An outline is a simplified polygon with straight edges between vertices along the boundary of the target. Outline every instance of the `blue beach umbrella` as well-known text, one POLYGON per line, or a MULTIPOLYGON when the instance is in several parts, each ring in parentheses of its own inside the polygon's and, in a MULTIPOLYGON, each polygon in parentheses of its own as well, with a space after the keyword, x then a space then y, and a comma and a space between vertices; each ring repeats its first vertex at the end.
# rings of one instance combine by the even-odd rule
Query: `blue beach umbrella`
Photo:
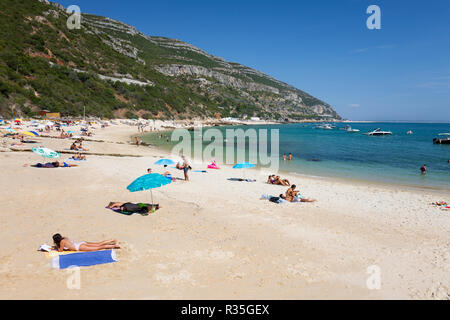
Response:
POLYGON ((166 177, 160 174, 154 173, 153 174, 149 174, 142 176, 138 178, 130 184, 127 188, 130 192, 137 192, 141 191, 150 190, 151 192, 152 204, 153 206, 153 200, 152 189, 158 188, 171 183, 172 181, 166 177))
MULTIPOLYGON (((234 166, 233 165, 233 169, 243 169, 254 168, 255 166, 256 165, 246 162, 242 162, 244 163, 239 163, 234 166)), ((244 176, 245 178, 245 174, 244 172, 244 176)))
POLYGON ((232 167, 235 169, 241 169, 254 168, 255 166, 256 165, 246 162, 242 162, 244 163, 239 163, 232 167))
POLYGON ((166 166, 170 165, 174 165, 175 163, 175 162, 169 159, 162 159, 155 162, 155 165, 164 165, 162 166, 168 165, 166 166))

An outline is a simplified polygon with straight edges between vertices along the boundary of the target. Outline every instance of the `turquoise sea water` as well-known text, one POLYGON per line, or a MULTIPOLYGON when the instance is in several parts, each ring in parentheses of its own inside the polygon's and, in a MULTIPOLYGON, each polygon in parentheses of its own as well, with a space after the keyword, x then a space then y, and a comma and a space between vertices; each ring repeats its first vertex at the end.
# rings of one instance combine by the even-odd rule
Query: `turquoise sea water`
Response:
MULTIPOLYGON (((450 145, 434 145, 432 140, 440 133, 450 133, 450 124, 412 123, 348 123, 355 129, 359 129, 360 133, 350 133, 337 129, 348 124, 335 124, 338 128, 331 130, 314 129, 315 124, 297 124, 231 127, 234 129, 241 128, 245 130, 252 129, 279 129, 280 139, 280 155, 292 153, 294 158, 290 161, 283 162, 280 158, 280 170, 295 173, 319 176, 325 176, 414 186, 450 190, 450 145), (363 134, 378 128, 393 132, 392 136, 371 137, 363 134), (423 164, 427 165, 428 171, 427 175, 421 175, 419 169, 423 164), (405 133, 410 130, 414 132, 411 136, 405 133)), ((144 140, 154 145, 165 148, 169 148, 174 145, 159 139, 157 134, 149 134, 144 140)), ((220 130, 225 133, 226 127, 214 127, 220 130)), ((202 139, 202 136, 191 133, 197 139, 202 139)), ((207 146, 211 142, 204 142, 203 147, 207 146)))

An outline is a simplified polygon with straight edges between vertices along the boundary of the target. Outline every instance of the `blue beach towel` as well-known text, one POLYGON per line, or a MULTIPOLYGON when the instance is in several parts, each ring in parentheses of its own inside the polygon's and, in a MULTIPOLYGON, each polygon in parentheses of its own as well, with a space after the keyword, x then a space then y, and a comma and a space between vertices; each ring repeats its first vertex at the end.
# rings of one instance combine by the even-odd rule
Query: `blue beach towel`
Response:
POLYGON ((116 254, 114 250, 110 249, 110 250, 97 251, 89 252, 82 252, 64 255, 60 255, 56 257, 52 258, 51 263, 52 268, 59 269, 65 269, 71 267, 93 266, 94 265, 112 263, 117 261, 116 254))

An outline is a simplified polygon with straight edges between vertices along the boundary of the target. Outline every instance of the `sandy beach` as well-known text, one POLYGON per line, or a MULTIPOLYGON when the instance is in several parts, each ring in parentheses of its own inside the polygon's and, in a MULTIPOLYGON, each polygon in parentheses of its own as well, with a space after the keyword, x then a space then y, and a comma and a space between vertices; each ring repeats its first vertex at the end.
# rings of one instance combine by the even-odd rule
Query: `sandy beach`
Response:
MULTIPOLYGON (((450 299, 450 212, 440 210, 430 204, 437 201, 450 201, 449 194, 397 186, 368 184, 333 179, 302 176, 284 176, 300 188, 302 195, 319 200, 314 203, 276 204, 260 199, 262 194, 278 195, 288 188, 266 184, 267 173, 250 169, 246 175, 257 180, 253 183, 228 181, 240 174, 227 166, 204 173, 190 172, 190 182, 178 181, 153 191, 153 197, 163 208, 148 216, 125 216, 104 208, 111 201, 150 202, 150 192, 130 193, 126 188, 134 179, 146 173, 147 167, 161 173, 162 168, 153 164, 168 154, 151 147, 130 145, 131 137, 137 133, 137 127, 122 124, 94 130, 95 135, 83 142, 88 160, 73 168, 41 169, 25 166, 43 161, 35 154, 25 150, 32 146, 17 146, 14 151, 0 152, 1 175, 0 184, 0 202, 2 206, 0 224, 0 299, 450 299), (51 269, 49 259, 36 249, 43 243, 51 244, 54 232, 78 241, 96 241, 117 238, 122 248, 117 250, 118 263, 81 268, 81 289, 75 290, 67 288, 68 271, 51 269), (367 283, 370 266, 379 266, 381 283, 380 289, 369 289, 367 283)), ((68 152, 72 140, 38 137, 39 144, 58 151, 68 152)), ((207 163, 192 162, 194 170, 205 170, 207 163)), ((170 168, 174 176, 183 178, 182 172, 170 168)), ((12 139, 3 139, 4 147, 8 147, 12 139)), ((72 155, 62 153, 62 160, 72 155)))

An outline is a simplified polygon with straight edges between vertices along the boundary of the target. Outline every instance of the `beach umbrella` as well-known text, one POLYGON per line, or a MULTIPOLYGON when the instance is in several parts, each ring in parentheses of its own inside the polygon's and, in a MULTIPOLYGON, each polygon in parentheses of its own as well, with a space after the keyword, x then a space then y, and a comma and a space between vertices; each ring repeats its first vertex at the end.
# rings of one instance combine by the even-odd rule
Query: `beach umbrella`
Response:
POLYGON ((176 163, 172 160, 168 159, 162 159, 155 162, 155 165, 162 165, 164 166, 173 165, 176 163))
POLYGON ((61 155, 58 153, 50 149, 42 147, 37 148, 36 146, 36 148, 32 148, 32 151, 37 154, 45 158, 55 159, 60 158, 61 155))
POLYGON ((235 169, 241 169, 254 168, 255 166, 256 165, 246 162, 242 162, 244 163, 239 163, 232 167, 235 169))
MULTIPOLYGON (((234 166, 233 165, 233 169, 243 169, 254 168, 255 166, 256 165, 246 162, 242 162, 244 163, 239 163, 234 166)), ((245 177, 245 172, 244 174, 244 179, 245 177)))
POLYGON ((127 188, 130 192, 137 192, 141 191, 150 190, 151 193, 152 205, 153 208, 153 200, 152 189, 158 188, 171 183, 173 181, 172 180, 160 174, 154 173, 153 174, 149 174, 142 176, 138 178, 130 184, 127 188))
POLYGON ((39 136, 39 134, 33 131, 25 131, 27 132, 22 132, 23 135, 26 135, 34 137, 39 136))
POLYGON ((10 128, 6 128, 5 130, 11 133, 17 133, 14 129, 10 128))

